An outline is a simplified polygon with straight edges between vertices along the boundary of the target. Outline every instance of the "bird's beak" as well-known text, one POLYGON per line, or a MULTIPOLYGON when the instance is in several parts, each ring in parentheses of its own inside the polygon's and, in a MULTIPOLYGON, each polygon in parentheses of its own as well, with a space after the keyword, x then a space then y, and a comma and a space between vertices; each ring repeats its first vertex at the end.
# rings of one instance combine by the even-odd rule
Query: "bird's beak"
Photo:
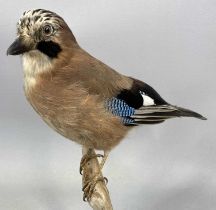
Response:
POLYGON ((17 38, 10 46, 7 51, 7 55, 17 55, 22 54, 30 50, 29 49, 25 44, 24 44, 20 38, 17 38))

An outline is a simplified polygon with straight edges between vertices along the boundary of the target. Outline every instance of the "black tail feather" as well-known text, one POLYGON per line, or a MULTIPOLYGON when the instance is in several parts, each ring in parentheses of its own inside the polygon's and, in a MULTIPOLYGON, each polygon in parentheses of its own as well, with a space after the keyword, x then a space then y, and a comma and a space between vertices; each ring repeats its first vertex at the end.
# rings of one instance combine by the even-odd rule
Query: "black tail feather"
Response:
POLYGON ((208 119, 204 117, 198 113, 191 110, 179 107, 176 106, 176 107, 178 110, 176 111, 176 115, 180 117, 182 116, 183 117, 194 117, 202 120, 206 120, 208 119))
POLYGON ((206 120, 206 118, 199 114, 195 112, 188 109, 183 108, 175 106, 169 105, 155 105, 151 106, 144 106, 139 109, 136 110, 135 113, 131 118, 134 119, 135 123, 140 124, 147 124, 158 123, 162 122, 167 119, 178 117, 194 117, 202 120, 206 120))

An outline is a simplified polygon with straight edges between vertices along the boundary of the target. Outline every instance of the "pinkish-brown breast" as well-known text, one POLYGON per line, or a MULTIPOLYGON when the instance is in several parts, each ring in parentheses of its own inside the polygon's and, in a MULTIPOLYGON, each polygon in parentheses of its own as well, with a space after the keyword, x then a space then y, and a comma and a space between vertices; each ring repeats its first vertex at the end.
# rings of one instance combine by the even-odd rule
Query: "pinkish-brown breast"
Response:
MULTIPOLYGON (((125 126, 121 123, 120 119, 114 116, 105 109, 105 96, 110 97, 113 93, 117 91, 118 87, 112 87, 112 84, 108 89, 106 86, 108 81, 99 85, 96 77, 93 81, 87 77, 81 76, 85 74, 80 73, 81 77, 74 78, 75 74, 73 71, 69 72, 67 67, 53 73, 42 74, 36 78, 36 83, 30 90, 26 90, 26 96, 31 105, 47 124, 59 133, 67 138, 72 140, 82 145, 84 145, 98 149, 105 150, 109 150, 119 143, 126 134, 129 128, 125 126), (104 91, 100 94, 98 91, 104 91), (87 83, 84 82, 88 79, 87 83)), ((122 81, 116 82, 122 85, 122 81)), ((109 84, 114 83, 112 79, 109 84)))

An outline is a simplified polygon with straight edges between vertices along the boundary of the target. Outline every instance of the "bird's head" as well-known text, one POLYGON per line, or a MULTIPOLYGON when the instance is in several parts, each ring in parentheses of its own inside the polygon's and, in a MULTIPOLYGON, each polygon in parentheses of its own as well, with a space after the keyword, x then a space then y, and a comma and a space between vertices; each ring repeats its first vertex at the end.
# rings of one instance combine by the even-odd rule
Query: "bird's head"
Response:
POLYGON ((77 43, 71 31, 65 22, 60 16, 53 12, 47 10, 41 9, 37 9, 35 10, 31 10, 24 12, 22 16, 17 24, 17 38, 11 45, 7 50, 7 54, 12 55, 26 54, 34 52, 34 54, 42 54, 50 59, 55 58, 60 54, 64 47, 67 48, 77 43))

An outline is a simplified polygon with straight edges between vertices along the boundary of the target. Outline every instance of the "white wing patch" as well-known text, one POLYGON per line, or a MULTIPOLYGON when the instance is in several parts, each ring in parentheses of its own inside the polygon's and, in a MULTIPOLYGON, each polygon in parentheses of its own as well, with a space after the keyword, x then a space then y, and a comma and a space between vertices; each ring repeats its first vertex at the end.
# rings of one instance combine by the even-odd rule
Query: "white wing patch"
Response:
POLYGON ((140 93, 143 98, 143 106, 148 106, 155 105, 154 101, 151 97, 147 96, 144 92, 140 91, 140 93))

